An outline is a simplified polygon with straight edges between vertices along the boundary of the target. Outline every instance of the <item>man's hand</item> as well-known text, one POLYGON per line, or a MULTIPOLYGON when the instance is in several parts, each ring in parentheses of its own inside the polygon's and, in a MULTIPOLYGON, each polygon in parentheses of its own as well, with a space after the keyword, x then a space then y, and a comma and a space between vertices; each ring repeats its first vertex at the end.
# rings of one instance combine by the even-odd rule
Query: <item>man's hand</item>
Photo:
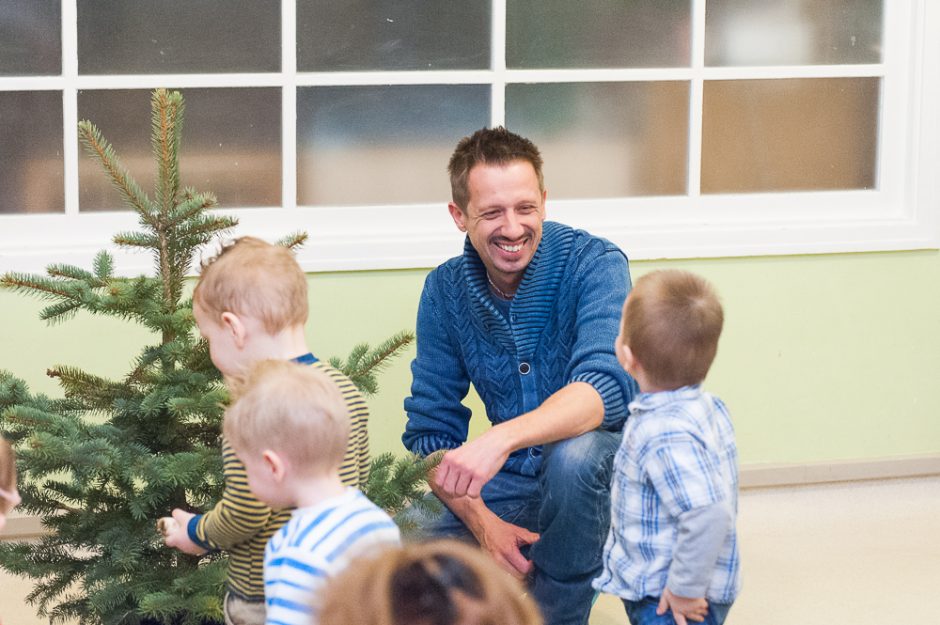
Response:
POLYGON ((680 597, 672 593, 668 588, 664 588, 657 610, 657 615, 662 615, 671 610, 677 625, 687 625, 687 619, 696 622, 701 622, 705 619, 708 609, 708 604, 705 598, 692 598, 680 597))
POLYGON ((437 487, 447 496, 478 498, 483 487, 503 466, 511 450, 506 443, 506 439, 500 436, 498 427, 494 427, 474 440, 446 453, 436 470, 434 479, 437 487))
POLYGON ((486 521, 473 528, 473 532, 481 547, 490 554, 499 565, 516 578, 523 579, 532 571, 533 566, 532 562, 524 557, 519 549, 523 546, 532 544, 539 539, 539 535, 519 526, 514 525, 500 519, 494 515, 488 515, 486 521))
POLYGON ((176 523, 164 523, 163 525, 167 530, 163 537, 166 545, 177 549, 185 553, 192 555, 202 555, 208 552, 207 550, 194 543, 189 537, 188 530, 188 523, 195 515, 180 509, 174 509, 172 512, 172 520, 176 523))

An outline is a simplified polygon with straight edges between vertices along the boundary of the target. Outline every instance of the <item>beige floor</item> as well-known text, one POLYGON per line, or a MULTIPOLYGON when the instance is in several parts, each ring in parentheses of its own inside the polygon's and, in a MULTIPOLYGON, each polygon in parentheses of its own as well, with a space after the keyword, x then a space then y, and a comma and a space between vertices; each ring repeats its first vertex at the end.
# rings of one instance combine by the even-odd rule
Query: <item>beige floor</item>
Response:
MULTIPOLYGON (((744 591, 728 619, 728 625, 808 625, 850 622, 856 625, 895 623, 933 622, 937 617, 936 600, 940 595, 940 476, 927 478, 745 491, 741 497, 738 523, 742 547, 744 591)), ((44 623, 22 602, 30 584, 0 574, 0 614, 4 625, 39 625, 44 623)), ((591 625, 621 625, 627 622, 620 602, 606 595, 598 601, 591 618, 591 625)))

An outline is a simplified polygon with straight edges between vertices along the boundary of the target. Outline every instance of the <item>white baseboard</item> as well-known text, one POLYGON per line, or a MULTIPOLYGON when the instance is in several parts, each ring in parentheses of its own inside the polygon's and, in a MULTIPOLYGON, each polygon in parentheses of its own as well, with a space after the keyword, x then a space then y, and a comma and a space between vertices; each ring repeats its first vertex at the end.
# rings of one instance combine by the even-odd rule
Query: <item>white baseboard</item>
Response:
POLYGON ((804 464, 754 464, 742 465, 740 469, 740 488, 759 488, 783 486, 793 486, 837 482, 901 478, 934 475, 940 475, 940 454, 894 457, 864 460, 854 460, 804 464))
MULTIPOLYGON (((940 454, 897 457, 877 459, 804 464, 754 464, 742 465, 740 469, 740 485, 741 489, 805 485, 838 482, 916 477, 934 475, 940 475, 940 454)), ((15 511, 7 520, 6 526, 0 533, 0 540, 32 538, 46 533, 38 517, 18 515, 15 511)))

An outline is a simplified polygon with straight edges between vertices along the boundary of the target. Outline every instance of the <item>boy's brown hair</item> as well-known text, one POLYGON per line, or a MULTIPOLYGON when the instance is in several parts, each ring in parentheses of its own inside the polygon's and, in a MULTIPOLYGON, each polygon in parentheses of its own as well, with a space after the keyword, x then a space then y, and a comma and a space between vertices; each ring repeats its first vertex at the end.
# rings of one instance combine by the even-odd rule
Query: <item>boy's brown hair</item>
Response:
POLYGON ((283 360, 265 360, 256 364, 244 379, 235 383, 233 403, 225 413, 223 430, 225 436, 237 453, 256 454, 267 448, 284 455, 303 473, 327 473, 339 467, 345 455, 349 438, 350 420, 347 405, 334 381, 325 373, 311 366, 283 360))
POLYGON ((689 272, 676 270, 659 270, 645 275, 636 282, 625 303, 620 338, 629 348, 652 382, 665 390, 702 383, 714 359, 723 325, 723 310, 717 295, 709 283, 699 276, 689 272))
POLYGON ((288 248, 271 244, 255 237, 242 237, 224 246, 218 255, 203 264, 201 273, 193 294, 193 302, 217 322, 224 311, 260 319, 268 333, 274 334, 288 327, 305 324, 308 315, 307 283, 305 274, 288 248))
POLYGON ((452 200, 462 211, 466 212, 470 194, 468 184, 469 174, 473 167, 480 164, 504 166, 514 161, 521 160, 529 162, 533 167, 537 176, 540 191, 544 191, 542 168, 543 161, 538 149, 531 141, 500 126, 492 129, 486 128, 480 129, 470 136, 461 139, 451 157, 448 164, 452 193, 452 200))
POLYGON ((476 547, 452 540, 439 540, 429 542, 408 544, 400 548, 391 548, 374 557, 357 560, 332 580, 324 594, 325 600, 319 621, 323 625, 515 625, 541 625, 543 621, 533 600, 526 594, 521 584, 499 568, 492 559, 476 547))

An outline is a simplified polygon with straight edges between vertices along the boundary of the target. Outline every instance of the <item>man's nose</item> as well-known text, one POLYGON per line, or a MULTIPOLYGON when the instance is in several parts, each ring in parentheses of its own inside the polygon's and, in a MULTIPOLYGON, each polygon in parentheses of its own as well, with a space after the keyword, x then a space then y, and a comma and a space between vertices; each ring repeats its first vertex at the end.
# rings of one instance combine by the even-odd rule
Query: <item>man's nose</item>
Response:
POLYGON ((524 228, 518 215, 513 210, 508 210, 504 215, 504 221, 501 230, 502 236, 511 239, 524 235, 524 228))

